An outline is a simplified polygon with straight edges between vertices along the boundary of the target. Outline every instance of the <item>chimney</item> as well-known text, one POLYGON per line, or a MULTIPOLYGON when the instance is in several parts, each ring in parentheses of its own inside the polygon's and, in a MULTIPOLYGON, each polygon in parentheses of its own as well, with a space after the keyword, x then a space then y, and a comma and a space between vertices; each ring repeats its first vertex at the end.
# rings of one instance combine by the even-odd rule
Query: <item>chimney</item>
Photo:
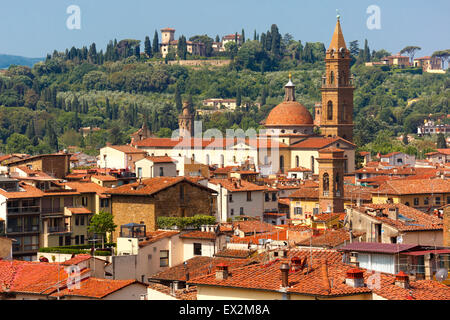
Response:
POLYGON ((398 207, 392 207, 388 208, 388 218, 389 218, 396 221, 397 219, 398 221, 398 216, 399 212, 398 207))
POLYGON ((355 288, 364 287, 364 279, 363 270, 357 269, 359 268, 355 268, 347 271, 346 276, 345 283, 350 286, 355 288))
POLYGON ((281 286, 284 288, 287 288, 289 285, 289 265, 287 262, 283 262, 280 267, 282 284, 281 286))
POLYGON ((408 289, 410 287, 409 284, 409 276, 405 273, 402 271, 401 271, 396 275, 395 280, 395 285, 400 287, 404 289, 408 289))
POLYGON ((224 264, 225 263, 221 263, 217 265, 216 266, 216 280, 225 280, 228 278, 229 274, 228 269, 228 265, 224 264))

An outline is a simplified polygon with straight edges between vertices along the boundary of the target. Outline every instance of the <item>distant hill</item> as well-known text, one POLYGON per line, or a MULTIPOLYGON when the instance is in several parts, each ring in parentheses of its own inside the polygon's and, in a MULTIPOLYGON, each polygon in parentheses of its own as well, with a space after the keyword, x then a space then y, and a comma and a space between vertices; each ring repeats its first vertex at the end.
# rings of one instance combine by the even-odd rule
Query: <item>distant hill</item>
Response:
POLYGON ((0 54, 0 69, 4 69, 9 67, 9 66, 13 64, 18 65, 22 65, 31 67, 36 63, 40 61, 44 60, 44 58, 30 58, 18 56, 0 54))

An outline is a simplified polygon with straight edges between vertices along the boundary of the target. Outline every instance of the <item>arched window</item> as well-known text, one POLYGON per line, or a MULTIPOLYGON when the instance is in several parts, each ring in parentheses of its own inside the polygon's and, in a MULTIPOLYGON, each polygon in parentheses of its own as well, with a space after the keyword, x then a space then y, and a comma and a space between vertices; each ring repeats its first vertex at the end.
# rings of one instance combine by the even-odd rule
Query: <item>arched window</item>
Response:
POLYGON ((330 75, 329 83, 332 84, 334 83, 334 72, 332 71, 331 70, 330 75))
POLYGON ((331 101, 329 101, 327 105, 327 116, 328 120, 332 120, 333 118, 333 102, 331 101))
POLYGON ((335 191, 339 191, 340 181, 340 177, 338 173, 337 172, 335 179, 335 191))
POLYGON ((296 167, 299 167, 299 156, 296 156, 296 167))
POLYGON ((314 156, 311 156, 311 170, 314 175, 315 168, 313 167, 315 167, 314 156))
POLYGON ((283 174, 284 170, 284 156, 280 156, 280 170, 283 174))
POLYGON ((322 180, 323 178, 323 188, 324 196, 326 192, 328 195, 329 189, 329 177, 328 173, 324 173, 322 180))

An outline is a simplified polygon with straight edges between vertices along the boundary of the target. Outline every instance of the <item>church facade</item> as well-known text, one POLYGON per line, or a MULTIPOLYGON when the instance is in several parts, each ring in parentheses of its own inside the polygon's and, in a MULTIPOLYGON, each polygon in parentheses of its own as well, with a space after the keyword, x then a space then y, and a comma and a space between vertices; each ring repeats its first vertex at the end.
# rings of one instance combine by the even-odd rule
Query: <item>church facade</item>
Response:
POLYGON ((355 168, 355 152, 356 146, 352 143, 353 137, 353 88, 350 70, 350 53, 346 46, 340 24, 338 19, 330 46, 326 53, 326 73, 323 78, 322 89, 322 103, 315 106, 315 121, 307 108, 296 100, 295 93, 295 86, 289 74, 289 80, 285 87, 285 99, 271 111, 263 123, 265 132, 252 137, 238 138, 226 138, 216 135, 211 138, 200 138, 194 133, 193 118, 186 106, 179 118, 180 134, 176 139, 160 138, 149 138, 133 142, 133 146, 147 151, 150 156, 169 156, 177 160, 177 169, 180 175, 184 175, 184 163, 191 161, 208 165, 215 165, 219 167, 234 166, 250 162, 264 175, 286 173, 291 169, 299 167, 310 168, 315 175, 319 173, 319 151, 328 148, 340 149, 342 153, 342 164, 343 174, 353 172, 355 168))

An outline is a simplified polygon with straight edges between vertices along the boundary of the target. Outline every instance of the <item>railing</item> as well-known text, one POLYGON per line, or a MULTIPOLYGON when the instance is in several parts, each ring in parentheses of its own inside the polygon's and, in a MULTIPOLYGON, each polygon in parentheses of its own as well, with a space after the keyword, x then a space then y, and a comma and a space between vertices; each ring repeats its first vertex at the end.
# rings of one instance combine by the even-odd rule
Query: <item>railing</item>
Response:
POLYGON ((40 207, 38 206, 31 206, 29 207, 10 207, 7 209, 7 213, 9 214, 13 214, 30 213, 39 213, 40 211, 40 207))
POLYGON ((23 246, 20 244, 13 244, 12 246, 12 250, 14 253, 32 251, 36 251, 39 249, 39 245, 37 244, 33 244, 23 245, 23 246))
POLYGON ((55 227, 48 227, 47 230, 48 233, 52 233, 65 232, 69 232, 69 230, 68 226, 62 227, 59 226, 55 227))
POLYGON ((51 213, 63 213, 64 209, 65 208, 60 207, 58 208, 42 208, 41 212, 44 214, 51 213))
POLYGON ((32 225, 30 226, 20 226, 8 227, 7 230, 8 233, 16 233, 35 232, 39 232, 39 225, 32 225))

